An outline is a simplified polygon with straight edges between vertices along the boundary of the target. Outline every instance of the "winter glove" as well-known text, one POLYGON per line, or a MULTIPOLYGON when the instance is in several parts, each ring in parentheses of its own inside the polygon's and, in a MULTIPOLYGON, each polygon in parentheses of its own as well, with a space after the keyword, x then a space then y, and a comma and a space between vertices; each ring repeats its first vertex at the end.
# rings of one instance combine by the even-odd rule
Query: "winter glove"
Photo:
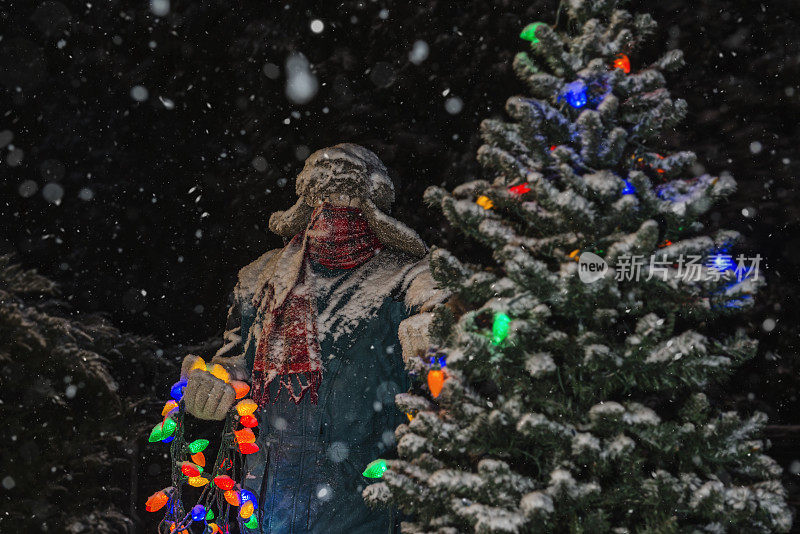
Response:
POLYGON ((182 363, 181 378, 187 379, 187 385, 184 391, 184 398, 186 410, 192 415, 200 419, 213 420, 222 420, 235 402, 235 390, 231 385, 213 375, 205 370, 198 368, 192 369, 195 363, 201 360, 197 355, 187 355, 182 363))

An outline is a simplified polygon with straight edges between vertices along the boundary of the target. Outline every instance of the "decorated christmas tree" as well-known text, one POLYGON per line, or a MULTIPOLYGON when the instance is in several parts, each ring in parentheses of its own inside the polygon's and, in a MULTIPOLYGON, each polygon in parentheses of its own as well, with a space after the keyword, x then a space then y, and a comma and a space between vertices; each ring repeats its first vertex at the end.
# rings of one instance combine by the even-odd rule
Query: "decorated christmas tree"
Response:
POLYGON ((757 260, 738 252, 736 231, 705 231, 703 215, 736 189, 731 176, 694 175, 695 153, 667 151, 659 136, 685 118, 686 102, 671 97, 663 73, 682 67, 682 53, 673 49, 651 64, 639 59, 636 52, 657 26, 651 17, 619 9, 617 0, 571 0, 556 24, 536 23, 524 28, 520 37, 530 42, 531 52, 517 55, 513 68, 531 95, 510 97, 505 107, 511 121, 484 120, 478 159, 488 179, 464 183, 449 192, 435 186, 426 192, 428 205, 440 207, 450 225, 490 252, 492 260, 480 265, 464 262, 441 248, 431 252, 433 276, 455 296, 434 314, 431 351, 407 363, 419 379, 419 388, 396 399, 410 420, 396 429, 399 459, 386 461, 364 475, 382 478, 363 492, 373 505, 397 505, 410 516, 402 528, 405 533, 628 532, 787 532, 792 520, 780 480, 781 468, 765 453, 766 443, 758 437, 766 418, 761 412, 744 415, 718 408, 709 392, 757 349, 734 321, 750 305, 760 284, 757 260))

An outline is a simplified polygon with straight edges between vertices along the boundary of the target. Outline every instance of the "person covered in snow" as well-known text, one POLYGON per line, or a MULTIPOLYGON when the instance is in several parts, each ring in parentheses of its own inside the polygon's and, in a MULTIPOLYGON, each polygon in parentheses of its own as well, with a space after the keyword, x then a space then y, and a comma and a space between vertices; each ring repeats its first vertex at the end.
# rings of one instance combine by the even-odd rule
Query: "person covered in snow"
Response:
MULTIPOLYGON (((385 167, 375 154, 359 145, 341 144, 312 153, 296 181, 297 203, 287 211, 272 214, 268 228, 290 241, 283 248, 269 251, 241 270, 233 293, 223 345, 211 361, 223 365, 233 378, 251 383, 251 396, 259 405, 259 452, 246 456, 244 487, 258 496, 259 528, 248 532, 275 533, 396 533, 399 512, 369 509, 360 495, 367 482, 361 473, 369 462, 386 454, 394 443, 394 430, 402 417, 394 403, 394 395, 410 387, 403 359, 418 355, 427 348, 427 326, 433 315, 430 310, 444 301, 448 294, 437 288, 428 268, 425 245, 415 232, 387 214, 394 200, 394 189, 385 167)), ((235 400, 232 387, 208 373, 190 369, 197 356, 186 356, 181 373, 188 381, 184 397, 188 412, 202 419, 223 419, 235 400)))

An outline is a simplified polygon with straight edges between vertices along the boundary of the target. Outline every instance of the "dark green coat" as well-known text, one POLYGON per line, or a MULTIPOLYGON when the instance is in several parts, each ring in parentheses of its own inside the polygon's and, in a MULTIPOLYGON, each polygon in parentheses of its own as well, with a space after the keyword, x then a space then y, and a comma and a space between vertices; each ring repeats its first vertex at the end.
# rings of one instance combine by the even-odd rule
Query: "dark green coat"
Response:
MULTIPOLYGON (((368 509, 363 501, 360 491, 371 481, 360 475, 369 462, 380 457, 391 457, 394 446, 394 429, 404 417, 394 405, 394 396, 408 388, 409 383, 398 338, 398 327, 409 315, 442 299, 442 292, 436 291, 425 261, 417 261, 402 253, 384 250, 366 264, 351 270, 331 270, 314 264, 321 352, 324 368, 318 403, 312 405, 306 396, 297 406, 284 392, 274 403, 259 410, 259 452, 248 456, 243 486, 259 497, 259 529, 249 532, 280 533, 374 534, 395 532, 398 523, 396 511, 368 509)), ((226 344, 212 361, 251 369, 255 350, 256 313, 250 300, 271 254, 267 254, 241 271, 229 316, 226 344)))

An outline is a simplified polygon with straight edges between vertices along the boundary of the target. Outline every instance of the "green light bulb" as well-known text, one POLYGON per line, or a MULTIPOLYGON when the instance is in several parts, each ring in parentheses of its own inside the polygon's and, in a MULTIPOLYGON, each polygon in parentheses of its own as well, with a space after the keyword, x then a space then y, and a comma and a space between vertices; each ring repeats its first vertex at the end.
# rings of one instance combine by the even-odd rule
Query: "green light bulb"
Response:
POLYGON ((258 527, 258 521, 256 517, 256 516, 255 512, 245 524, 245 526, 249 529, 254 529, 258 527))
POLYGON ((495 314, 495 316, 492 328, 492 343, 496 345, 500 344, 507 336, 509 332, 509 327, 511 320, 507 314, 501 313, 495 314))
POLYGON ((162 439, 167 437, 172 436, 177 428, 177 424, 175 420, 171 418, 168 418, 162 423, 163 427, 163 435, 162 439))
POLYGON ((364 477, 371 478, 382 478, 383 474, 388 468, 385 460, 381 459, 377 459, 371 462, 370 462, 362 474, 364 477))
POLYGON ((519 37, 524 40, 530 41, 532 44, 536 44, 540 42, 535 33, 538 26, 542 25, 542 22, 538 22, 527 25, 521 32, 519 37))
POLYGON ((165 437, 167 437, 163 435, 163 426, 161 422, 153 427, 149 436, 149 442, 156 442, 161 441, 165 437))
POLYGON ((206 521, 210 521, 214 519, 215 517, 215 515, 211 509, 208 509, 206 515, 206 521))
POLYGON ((197 439, 190 443, 188 447, 191 453, 194 454, 201 452, 208 446, 210 440, 202 439, 197 439))

